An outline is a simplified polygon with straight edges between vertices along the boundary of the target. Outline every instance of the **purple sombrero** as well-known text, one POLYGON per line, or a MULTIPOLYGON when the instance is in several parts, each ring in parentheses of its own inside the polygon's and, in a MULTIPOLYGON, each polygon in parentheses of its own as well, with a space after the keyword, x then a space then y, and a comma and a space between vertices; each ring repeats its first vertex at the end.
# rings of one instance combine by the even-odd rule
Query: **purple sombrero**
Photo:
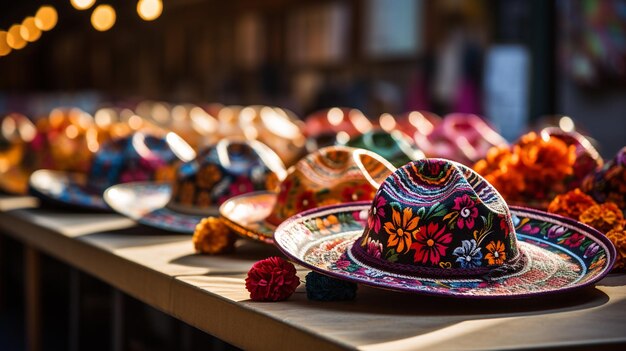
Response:
POLYGON ((324 207, 305 212, 289 219, 278 227, 274 236, 276 243, 285 254, 306 267, 331 276, 381 288, 408 292, 459 297, 486 298, 524 297, 566 291, 593 284, 609 272, 615 258, 615 249, 608 239, 592 228, 560 216, 526 208, 508 207, 498 192, 474 171, 458 163, 441 159, 426 159, 410 163, 398 169, 383 182, 373 201, 324 207))
POLYGON ((29 177, 30 192, 46 201, 66 205, 98 210, 110 210, 103 198, 103 192, 109 187, 116 184, 138 181, 145 181, 159 179, 168 179, 169 168, 177 161, 188 159, 189 154, 193 154, 193 150, 181 139, 176 135, 170 132, 165 139, 149 134, 137 132, 129 136, 112 140, 103 145, 94 156, 88 174, 48 170, 37 170, 29 177))

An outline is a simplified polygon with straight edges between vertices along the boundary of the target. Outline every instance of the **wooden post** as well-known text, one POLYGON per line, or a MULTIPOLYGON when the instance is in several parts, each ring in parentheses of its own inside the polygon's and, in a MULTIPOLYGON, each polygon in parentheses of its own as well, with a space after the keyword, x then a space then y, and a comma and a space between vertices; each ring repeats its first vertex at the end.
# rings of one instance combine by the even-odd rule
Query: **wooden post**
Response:
POLYGON ((41 347, 40 340, 41 315, 40 292, 40 254, 31 246, 25 244, 24 262, 25 272, 24 270, 25 298, 25 331, 26 341, 25 339, 26 350, 31 351, 39 351, 41 347))

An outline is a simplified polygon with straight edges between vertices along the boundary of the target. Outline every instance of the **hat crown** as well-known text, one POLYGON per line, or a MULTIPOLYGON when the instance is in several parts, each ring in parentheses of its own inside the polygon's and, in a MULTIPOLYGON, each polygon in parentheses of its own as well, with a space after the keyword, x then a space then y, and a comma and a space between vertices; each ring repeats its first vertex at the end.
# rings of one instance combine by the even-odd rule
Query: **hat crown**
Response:
POLYGON ((179 206, 181 211, 189 210, 206 208, 219 205, 230 197, 249 192, 267 189, 284 177, 285 172, 283 163, 277 155, 267 146, 257 141, 248 141, 236 138, 226 138, 199 153, 195 160, 179 165, 174 183, 172 199, 169 206, 179 206))
POLYGON ((355 256, 375 266, 380 265, 399 272, 427 274, 438 276, 487 274, 493 270, 514 265, 520 257, 512 221, 507 205, 497 191, 474 171, 460 164, 442 159, 424 159, 409 163, 400 168, 385 180, 376 194, 368 214, 368 221, 362 237, 352 250, 355 256))
POLYGON ((87 187, 93 190, 100 192, 113 185, 124 182, 153 180, 157 170, 179 159, 165 139, 142 133, 135 133, 129 136, 112 140, 104 144, 94 156, 90 167, 87 187))
POLYGON ((273 224, 279 224, 289 217, 303 211, 321 206, 372 199, 378 186, 395 168, 380 156, 365 150, 341 146, 328 146, 308 155, 302 159, 288 170, 288 174, 280 186, 275 206, 267 220, 273 224))

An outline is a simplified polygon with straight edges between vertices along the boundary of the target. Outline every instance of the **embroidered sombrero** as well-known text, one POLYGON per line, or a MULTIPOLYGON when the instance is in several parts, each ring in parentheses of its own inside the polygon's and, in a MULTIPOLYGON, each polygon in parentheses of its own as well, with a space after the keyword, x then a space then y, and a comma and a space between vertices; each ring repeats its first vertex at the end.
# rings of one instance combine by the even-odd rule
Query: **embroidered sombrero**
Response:
POLYGON ((162 138, 144 133, 138 132, 128 137, 118 138, 103 144, 94 156, 88 174, 46 170, 37 170, 30 177, 30 192, 46 201, 99 210, 109 210, 102 197, 104 190, 114 184, 137 181, 144 181, 157 179, 164 180, 171 178, 170 171, 172 164, 179 160, 187 160, 195 154, 191 148, 181 139, 173 133, 169 133, 166 138, 162 138))
POLYGON ((277 225, 289 217, 301 212, 318 206, 372 199, 381 181, 395 169, 391 164, 378 155, 366 150, 339 146, 329 146, 321 149, 306 156, 288 170, 287 175, 280 185, 278 193, 269 191, 252 193, 231 198, 220 207, 220 214, 230 228, 242 236, 270 244, 273 243, 273 232, 277 225))
POLYGON ((275 187, 285 175, 285 170, 281 160, 269 147, 257 141, 247 141, 237 138, 225 138, 215 145, 204 150, 193 161, 181 164, 176 171, 176 178, 173 183, 155 182, 139 182, 120 184, 110 187, 105 193, 104 197, 107 204, 114 210, 143 224, 171 231, 185 233, 193 233, 196 225, 204 217, 218 214, 218 207, 230 197, 251 192, 275 187))
POLYGON ((275 107, 256 105, 244 107, 239 113, 238 120, 240 127, 247 139, 260 141, 268 146, 275 151, 287 167, 292 165, 305 155, 305 148, 306 138, 304 132, 304 123, 292 112, 286 109, 275 107))
POLYGON ((376 130, 362 134, 351 139, 344 144, 347 146, 369 150, 378 154, 387 160, 397 168, 411 161, 424 158, 424 154, 417 147, 411 138, 405 134, 397 130, 389 132, 381 130, 376 130))
POLYGON ((28 180, 34 161, 34 156, 29 148, 30 144, 36 136, 37 132, 35 125, 25 116, 17 113, 13 113, 3 117, 0 121, 0 190, 12 194, 26 194, 28 189, 28 180))
POLYGON ((285 254, 306 267, 334 277, 382 288, 408 292, 459 297, 494 298, 533 296, 565 291, 592 284, 609 272, 615 258, 615 249, 607 238, 592 228, 566 218, 531 209, 508 207, 496 190, 474 171, 458 163, 441 159, 426 159, 408 163, 384 180, 372 203, 345 204, 315 209, 290 218, 278 227, 275 234, 275 242, 285 254))

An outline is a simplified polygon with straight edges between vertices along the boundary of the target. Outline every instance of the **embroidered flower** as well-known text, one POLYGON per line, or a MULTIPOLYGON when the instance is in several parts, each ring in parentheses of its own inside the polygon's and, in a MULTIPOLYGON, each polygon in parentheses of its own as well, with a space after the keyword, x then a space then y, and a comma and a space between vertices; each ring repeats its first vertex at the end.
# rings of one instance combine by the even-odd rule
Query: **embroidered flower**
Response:
POLYGON ((380 196, 373 200, 372 206, 369 211, 368 222, 368 228, 373 229, 376 234, 380 233, 381 225, 381 220, 384 220, 385 215, 384 211, 384 207, 387 203, 384 197, 380 196))
POLYGON ((473 238, 472 240, 463 240, 461 246, 454 249, 453 254, 458 257, 456 260, 461 266, 463 268, 473 268, 481 266, 481 260, 483 256, 480 251, 480 247, 478 247, 476 242, 473 238))
POLYGON ((197 185, 202 188, 209 189, 222 178, 221 173, 219 169, 216 165, 210 164, 209 166, 203 167, 198 171, 196 179, 197 185))
POLYGON ((506 258, 505 245, 500 241, 496 242, 492 241, 486 246, 488 252, 485 256, 485 259, 487 259, 489 265, 501 265, 505 262, 506 258))
POLYGON ((245 281, 246 288, 250 293, 251 299, 255 301, 276 301, 285 300, 294 293, 300 282, 296 274, 296 270, 293 264, 279 257, 272 257, 256 262, 251 268, 245 281))
POLYGON ((370 240, 367 244, 366 251, 368 255, 375 258, 379 258, 381 257, 381 253, 383 248, 381 243, 375 240, 370 240))
POLYGON ((598 252, 600 248, 598 244, 597 243, 593 243, 588 246, 583 255, 583 258, 588 258, 596 255, 598 252))
POLYGON ((565 227, 559 226, 551 226, 548 230, 546 234, 546 238, 553 239, 558 238, 566 234, 567 230, 565 227))
POLYGON ((452 233, 444 233, 446 227, 442 226, 440 230, 438 223, 430 223, 426 226, 422 226, 414 235, 415 241, 410 247, 415 250, 414 262, 420 262, 423 264, 429 262, 434 265, 437 265, 441 259, 441 256, 444 256, 447 249, 447 245, 452 241, 452 233))
POLYGON ((573 233, 573 234, 563 241, 563 244, 573 248, 578 247, 582 244, 585 238, 585 236, 579 233, 573 233))
POLYGON ((229 187, 231 197, 234 196, 254 191, 254 184, 246 177, 238 177, 229 187))
POLYGON ((302 193, 297 197, 295 206, 296 208, 296 212, 301 212, 308 209, 315 208, 317 205, 314 195, 312 191, 309 190, 302 193))
POLYGON ((466 227, 471 230, 474 227, 475 219, 478 215, 478 210, 476 206, 475 202, 467 193, 462 196, 454 199, 454 203, 453 210, 459 211, 457 223, 458 228, 462 229, 466 227))
POLYGON ((338 219, 335 215, 330 215, 324 218, 315 218, 316 225, 320 233, 327 235, 328 234, 337 232, 341 229, 341 225, 338 219))
POLYGON ((404 208, 401 215, 401 213, 395 209, 392 209, 392 222, 386 222, 384 226, 385 230, 389 235, 387 246, 390 248, 397 247, 396 253, 407 253, 412 243, 412 239, 415 235, 420 217, 413 217, 412 208, 404 208))
POLYGON ((368 182, 364 184, 350 184, 343 189, 341 196, 342 202, 346 202, 363 201, 371 200, 374 196, 375 190, 368 182))

